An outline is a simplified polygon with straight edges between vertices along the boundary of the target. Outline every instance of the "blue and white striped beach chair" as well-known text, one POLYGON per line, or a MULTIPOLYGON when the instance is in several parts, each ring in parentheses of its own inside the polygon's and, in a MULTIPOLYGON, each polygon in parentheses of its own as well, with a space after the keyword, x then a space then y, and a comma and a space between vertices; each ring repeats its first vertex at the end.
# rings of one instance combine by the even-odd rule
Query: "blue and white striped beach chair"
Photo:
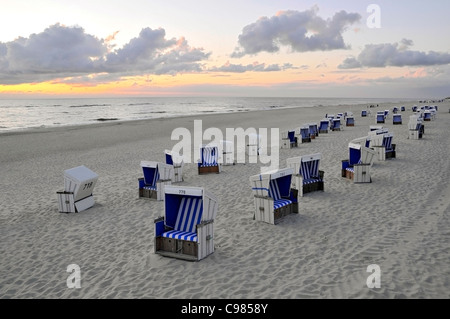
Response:
POLYGON ((141 165, 143 172, 144 177, 138 179, 139 185, 139 197, 151 198, 160 201, 164 199, 164 188, 166 185, 170 185, 173 179, 174 171, 173 165, 158 162, 148 161, 141 161, 141 165))
POLYGON ((321 157, 321 153, 314 154, 308 155, 292 158, 287 158, 287 166, 293 169, 294 171, 291 182, 291 190, 293 199, 297 199, 297 202, 299 197, 303 197, 304 194, 316 191, 324 191, 324 171, 320 170, 319 169, 321 157))
POLYGON ((93 196, 93 189, 98 179, 98 175, 83 165, 73 168, 64 171, 64 190, 57 193, 59 212, 64 213, 80 212, 94 206, 95 202, 93 196))
POLYGON ((201 260, 214 252, 214 222, 218 208, 218 202, 215 196, 203 188, 197 187, 183 187, 170 185, 165 187, 165 208, 164 217, 160 217, 155 220, 155 253, 170 257, 194 261, 201 260))
MULTIPOLYGON (((370 169, 373 164, 373 161, 376 155, 376 152, 370 148, 363 146, 359 143, 349 142, 349 159, 343 160, 342 163, 342 177, 344 177, 353 180, 354 183, 370 183, 372 182, 370 169)), ((363 143, 364 138, 360 139, 363 143)))
POLYGON ((219 149, 217 145, 202 145, 200 148, 200 161, 198 164, 198 173, 201 174, 216 173, 220 173, 221 166, 219 162, 219 149))
POLYGON ((184 161, 183 157, 169 150, 165 150, 165 154, 166 164, 171 165, 173 166, 174 172, 172 180, 172 182, 181 182, 184 180, 183 175, 183 171, 184 161))
POLYGON ((254 202, 255 208, 254 219, 258 221, 263 221, 270 224, 276 224, 284 217, 299 210, 293 205, 290 194, 290 187, 293 170, 291 167, 282 169, 270 171, 262 174, 251 176, 250 180, 252 187, 252 192, 254 196, 254 202))

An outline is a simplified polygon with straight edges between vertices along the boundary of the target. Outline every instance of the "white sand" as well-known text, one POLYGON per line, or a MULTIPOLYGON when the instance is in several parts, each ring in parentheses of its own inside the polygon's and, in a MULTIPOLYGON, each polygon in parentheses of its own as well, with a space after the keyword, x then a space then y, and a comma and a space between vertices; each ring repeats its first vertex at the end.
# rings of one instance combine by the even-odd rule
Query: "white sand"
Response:
MULTIPOLYGON (((391 117, 385 125, 393 133, 398 158, 373 164, 371 184, 355 184, 341 176, 341 160, 348 158, 348 141, 367 135, 370 125, 376 124, 375 117, 360 118, 361 106, 322 107, 303 109, 280 109, 270 111, 121 123, 107 123, 84 127, 46 129, 25 133, 0 135, 0 237, 0 298, 450 298, 450 229, 449 225, 450 181, 450 104, 438 102, 439 111, 435 121, 425 123, 424 139, 416 141, 407 139, 407 126, 412 104, 405 104, 407 111, 403 113, 403 126, 393 126, 391 117), (275 226, 253 220, 253 202, 249 176, 259 173, 260 164, 224 166, 220 174, 198 176, 195 163, 185 165, 185 181, 181 185, 204 186, 220 199, 219 209, 215 223, 215 252, 200 262, 189 262, 160 256, 153 252, 154 218, 163 215, 163 203, 139 198, 137 180, 142 174, 139 164, 141 160, 164 161, 164 149, 171 149, 176 142, 170 139, 172 129, 179 127, 193 129, 193 119, 203 119, 203 128, 217 127, 225 131, 225 127, 278 127, 282 130, 297 127, 304 123, 319 122, 324 114, 354 111, 356 126, 322 135, 311 142, 290 150, 280 150, 280 167, 285 167, 287 158, 318 152, 322 153, 321 169, 325 170, 325 191, 307 194, 301 201, 299 214, 292 214, 275 226), (63 189, 63 170, 84 164, 100 176, 94 191, 95 207, 77 214, 62 214, 57 211, 56 191, 63 189), (81 266, 81 289, 68 289, 66 283, 69 273, 65 270, 70 263, 81 266), (369 289, 366 284, 370 263, 381 266, 381 289, 369 289)), ((384 104, 377 109, 392 109, 392 105, 384 104)))

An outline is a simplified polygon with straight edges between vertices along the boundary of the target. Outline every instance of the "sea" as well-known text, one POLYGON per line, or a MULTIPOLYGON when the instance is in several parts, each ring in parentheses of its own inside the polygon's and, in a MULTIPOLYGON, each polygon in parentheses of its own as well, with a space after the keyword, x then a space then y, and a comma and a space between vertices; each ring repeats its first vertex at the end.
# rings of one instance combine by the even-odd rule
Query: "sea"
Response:
POLYGON ((112 98, 83 98, 21 99, 0 99, 0 133, 32 129, 91 124, 109 121, 127 121, 195 115, 210 113, 221 113, 263 111, 278 108, 294 108, 366 104, 392 103, 410 101, 416 101, 411 99, 363 98, 319 98, 245 97, 120 97, 112 98))

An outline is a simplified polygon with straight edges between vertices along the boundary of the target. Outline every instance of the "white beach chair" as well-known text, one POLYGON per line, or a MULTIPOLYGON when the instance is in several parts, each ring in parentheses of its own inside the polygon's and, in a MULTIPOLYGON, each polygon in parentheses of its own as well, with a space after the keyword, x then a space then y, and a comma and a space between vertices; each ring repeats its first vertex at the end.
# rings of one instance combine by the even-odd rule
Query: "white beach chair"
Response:
POLYGON ((141 161, 141 165, 143 172, 144 177, 138 179, 139 185, 139 197, 154 199, 160 201, 164 200, 164 188, 166 185, 170 185, 174 177, 174 166, 165 163, 150 161, 141 161))
POLYGON ((192 261, 198 261, 206 257, 214 252, 214 222, 218 209, 218 202, 216 197, 211 193, 200 187, 185 187, 170 185, 165 188, 164 216, 155 219, 155 236, 154 249, 155 253, 165 256, 192 261))
POLYGON ((298 203, 298 197, 303 197, 304 194, 316 191, 324 191, 324 171, 320 170, 319 169, 320 162, 321 158, 321 154, 317 153, 293 158, 287 158, 287 167, 292 168, 294 172, 291 181, 291 186, 292 198, 297 200, 298 203))
POLYGON ((284 217, 294 212, 298 212, 298 208, 294 208, 294 205, 291 199, 290 190, 291 180, 293 172, 293 168, 286 168, 284 169, 274 170, 262 174, 251 176, 250 181, 252 188, 252 192, 254 196, 254 204, 255 208, 254 219, 258 221, 263 221, 270 224, 276 224, 284 217))
POLYGON ((299 132, 299 138, 302 144, 303 143, 310 143, 311 141, 311 139, 309 125, 305 125, 305 126, 300 127, 299 132))
POLYGON ((382 140, 381 141, 381 145, 371 145, 370 147, 376 151, 378 155, 378 160, 380 161, 384 161, 387 159, 396 158, 396 144, 393 144, 393 134, 391 133, 386 133, 382 134, 378 134, 378 141, 382 140))
POLYGON ((349 127, 354 127, 355 125, 355 121, 353 116, 347 116, 346 119, 346 126, 349 127))
POLYGON ((287 131, 283 131, 281 134, 280 139, 281 137, 281 142, 280 144, 282 149, 288 149, 299 146, 298 145, 298 139, 295 135, 295 130, 291 130, 287 131))
POLYGON ((349 159, 343 160, 342 163, 342 176, 351 180, 355 183, 372 183, 371 174, 371 168, 373 164, 374 157, 378 154, 370 148, 365 147, 358 143, 354 143, 350 142, 348 148, 349 146, 349 159))
POLYGON ((329 125, 330 122, 329 119, 324 119, 320 121, 319 130, 319 134, 324 133, 328 133, 329 125))
POLYGON ((416 115, 411 115, 410 118, 408 125, 408 138, 411 139, 415 140, 422 139, 423 137, 424 131, 424 127, 422 118, 421 118, 416 115))
POLYGON ((98 179, 98 175, 83 165, 73 168, 64 171, 64 190, 57 193, 59 212, 64 213, 81 212, 95 205, 95 201, 93 197, 93 190, 98 179))
POLYGON ((248 135, 248 139, 249 143, 247 145, 247 155, 250 156, 258 156, 260 155, 261 141, 261 136, 258 134, 252 133, 248 135))
POLYGON ((174 166, 173 167, 174 173, 172 179, 172 183, 181 182, 184 180, 183 175, 184 160, 183 157, 169 150, 165 150, 165 154, 166 164, 174 166))
POLYGON ((319 135, 319 132, 317 123, 312 123, 308 124, 310 134, 310 138, 313 139, 319 135))
POLYGON ((393 117, 393 125, 402 125, 402 115, 400 114, 394 114, 393 117))

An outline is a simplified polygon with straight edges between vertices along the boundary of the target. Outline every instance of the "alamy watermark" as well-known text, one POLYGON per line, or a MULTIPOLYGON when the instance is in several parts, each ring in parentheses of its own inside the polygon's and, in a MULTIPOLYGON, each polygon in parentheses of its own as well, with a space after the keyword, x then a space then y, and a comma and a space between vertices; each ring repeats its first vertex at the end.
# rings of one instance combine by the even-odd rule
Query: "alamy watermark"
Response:
POLYGON ((67 266, 67 270, 66 271, 70 273, 70 274, 66 281, 67 287, 70 289, 77 288, 77 289, 81 288, 81 269, 79 265, 75 264, 71 264, 67 266))
MULTIPOLYGON (((279 160, 280 138, 279 128, 248 128, 244 130, 243 128, 226 128, 225 135, 220 128, 210 127, 203 131, 203 124, 202 120, 194 120, 193 135, 188 128, 177 128, 172 131, 171 140, 179 142, 173 146, 172 152, 183 157, 184 163, 198 163, 201 159, 200 149, 202 145, 218 145, 219 151, 223 151, 224 141, 232 142, 231 157, 236 156, 236 162, 241 164, 250 163, 259 163, 266 166, 261 166, 261 172, 272 170, 279 169, 279 160)), ((223 165, 224 157, 219 157, 218 162, 223 165)))
POLYGON ((375 264, 372 264, 367 267, 367 272, 371 273, 367 279, 366 282, 367 287, 371 289, 376 288, 381 288, 381 269, 379 265, 375 264))

